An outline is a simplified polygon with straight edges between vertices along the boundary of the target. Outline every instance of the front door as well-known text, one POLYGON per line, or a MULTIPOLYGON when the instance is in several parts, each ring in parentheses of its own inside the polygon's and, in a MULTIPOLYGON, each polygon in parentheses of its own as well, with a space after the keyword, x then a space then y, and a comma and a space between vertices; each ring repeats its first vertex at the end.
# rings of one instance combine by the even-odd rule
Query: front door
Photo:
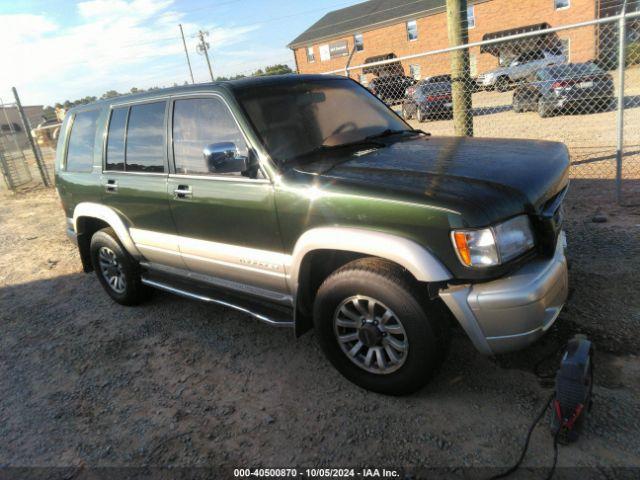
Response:
POLYGON ((177 230, 179 247, 184 261, 190 270, 207 277, 210 281, 232 289, 247 292, 285 303, 290 302, 285 275, 285 265, 289 257, 282 254, 282 245, 276 216, 273 184, 256 168, 252 175, 240 172, 222 174, 214 172, 202 153, 205 147, 215 144, 233 143, 238 155, 250 157, 254 154, 227 104, 221 96, 213 95, 175 98, 172 105, 170 156, 173 160, 173 171, 168 180, 171 209, 177 230))
POLYGON ((180 268, 186 268, 180 256, 175 236, 176 232, 170 210, 167 188, 168 166, 166 151, 166 116, 168 100, 157 100, 138 104, 118 106, 111 109, 104 158, 104 167, 101 182, 103 190, 102 196, 104 204, 114 209, 127 223, 133 241, 146 260, 154 263, 180 268))

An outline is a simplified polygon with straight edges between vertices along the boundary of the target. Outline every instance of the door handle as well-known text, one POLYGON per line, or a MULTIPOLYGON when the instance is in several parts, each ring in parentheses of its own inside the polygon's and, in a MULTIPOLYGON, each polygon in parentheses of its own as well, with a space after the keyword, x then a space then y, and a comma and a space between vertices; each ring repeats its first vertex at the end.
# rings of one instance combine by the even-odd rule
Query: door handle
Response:
POLYGON ((118 187, 117 181, 115 180, 110 179, 106 181, 108 182, 105 186, 105 191, 108 193, 117 193, 118 187))
POLYGON ((186 185, 179 185, 174 191, 174 198, 179 199, 184 199, 191 198, 192 196, 192 191, 190 186, 186 185))

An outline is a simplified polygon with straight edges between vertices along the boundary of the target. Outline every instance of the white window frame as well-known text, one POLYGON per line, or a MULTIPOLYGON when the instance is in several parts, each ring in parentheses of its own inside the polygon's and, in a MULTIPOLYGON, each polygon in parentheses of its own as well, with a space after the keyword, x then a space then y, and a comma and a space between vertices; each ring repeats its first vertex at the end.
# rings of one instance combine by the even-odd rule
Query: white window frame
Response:
POLYGON ((364 51, 364 43, 363 34, 361 33, 355 33, 353 37, 354 43, 355 52, 364 51), (358 36, 360 39, 360 47, 362 48, 357 48, 358 43, 357 40, 358 36))
POLYGON ((408 20, 406 23, 406 28, 407 40, 411 42, 411 41, 415 41, 418 40, 419 36, 419 31, 418 27, 417 20, 408 20), (410 24, 415 24, 415 38, 410 38, 410 24))
POLYGON ((565 6, 558 7, 558 0, 553 0, 554 4, 554 9, 558 11, 565 10, 569 9, 571 6, 571 0, 567 0, 567 5, 565 6))
POLYGON ((421 78, 421 65, 419 64, 410 64, 409 66, 410 76, 416 80, 420 80, 421 78), (415 70, 417 69, 417 75, 415 71, 415 70))
POLYGON ((468 5, 467 10, 467 27, 468 29, 472 29, 476 27, 475 10, 474 5, 468 5), (471 12, 471 15, 469 15, 469 12, 471 12))
POLYGON ((313 48, 313 46, 307 46, 305 48, 307 63, 315 63, 315 54, 313 48))

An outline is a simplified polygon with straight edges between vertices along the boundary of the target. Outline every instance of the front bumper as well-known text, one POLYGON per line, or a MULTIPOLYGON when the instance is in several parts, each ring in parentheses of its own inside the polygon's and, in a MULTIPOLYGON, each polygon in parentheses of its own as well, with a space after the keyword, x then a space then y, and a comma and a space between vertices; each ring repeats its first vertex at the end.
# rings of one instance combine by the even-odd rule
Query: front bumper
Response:
POLYGON ((453 286, 440 291, 440 296, 466 332, 475 346, 481 353, 491 355, 521 349, 539 339, 551 326, 558 316, 568 296, 568 280, 567 263, 565 255, 565 237, 563 231, 558 239, 554 256, 550 259, 540 259, 529 262, 519 270, 505 277, 486 283, 453 286))

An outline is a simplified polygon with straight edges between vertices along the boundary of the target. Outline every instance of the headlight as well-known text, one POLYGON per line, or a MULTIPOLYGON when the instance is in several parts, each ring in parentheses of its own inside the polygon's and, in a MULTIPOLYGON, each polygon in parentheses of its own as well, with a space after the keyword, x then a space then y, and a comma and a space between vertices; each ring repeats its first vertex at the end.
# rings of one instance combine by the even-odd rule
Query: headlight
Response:
POLYGON ((452 232, 452 241, 459 259, 466 267, 487 267, 501 264, 513 259, 531 249, 535 243, 529 219, 526 215, 520 215, 491 228, 468 230, 456 230, 452 232))

